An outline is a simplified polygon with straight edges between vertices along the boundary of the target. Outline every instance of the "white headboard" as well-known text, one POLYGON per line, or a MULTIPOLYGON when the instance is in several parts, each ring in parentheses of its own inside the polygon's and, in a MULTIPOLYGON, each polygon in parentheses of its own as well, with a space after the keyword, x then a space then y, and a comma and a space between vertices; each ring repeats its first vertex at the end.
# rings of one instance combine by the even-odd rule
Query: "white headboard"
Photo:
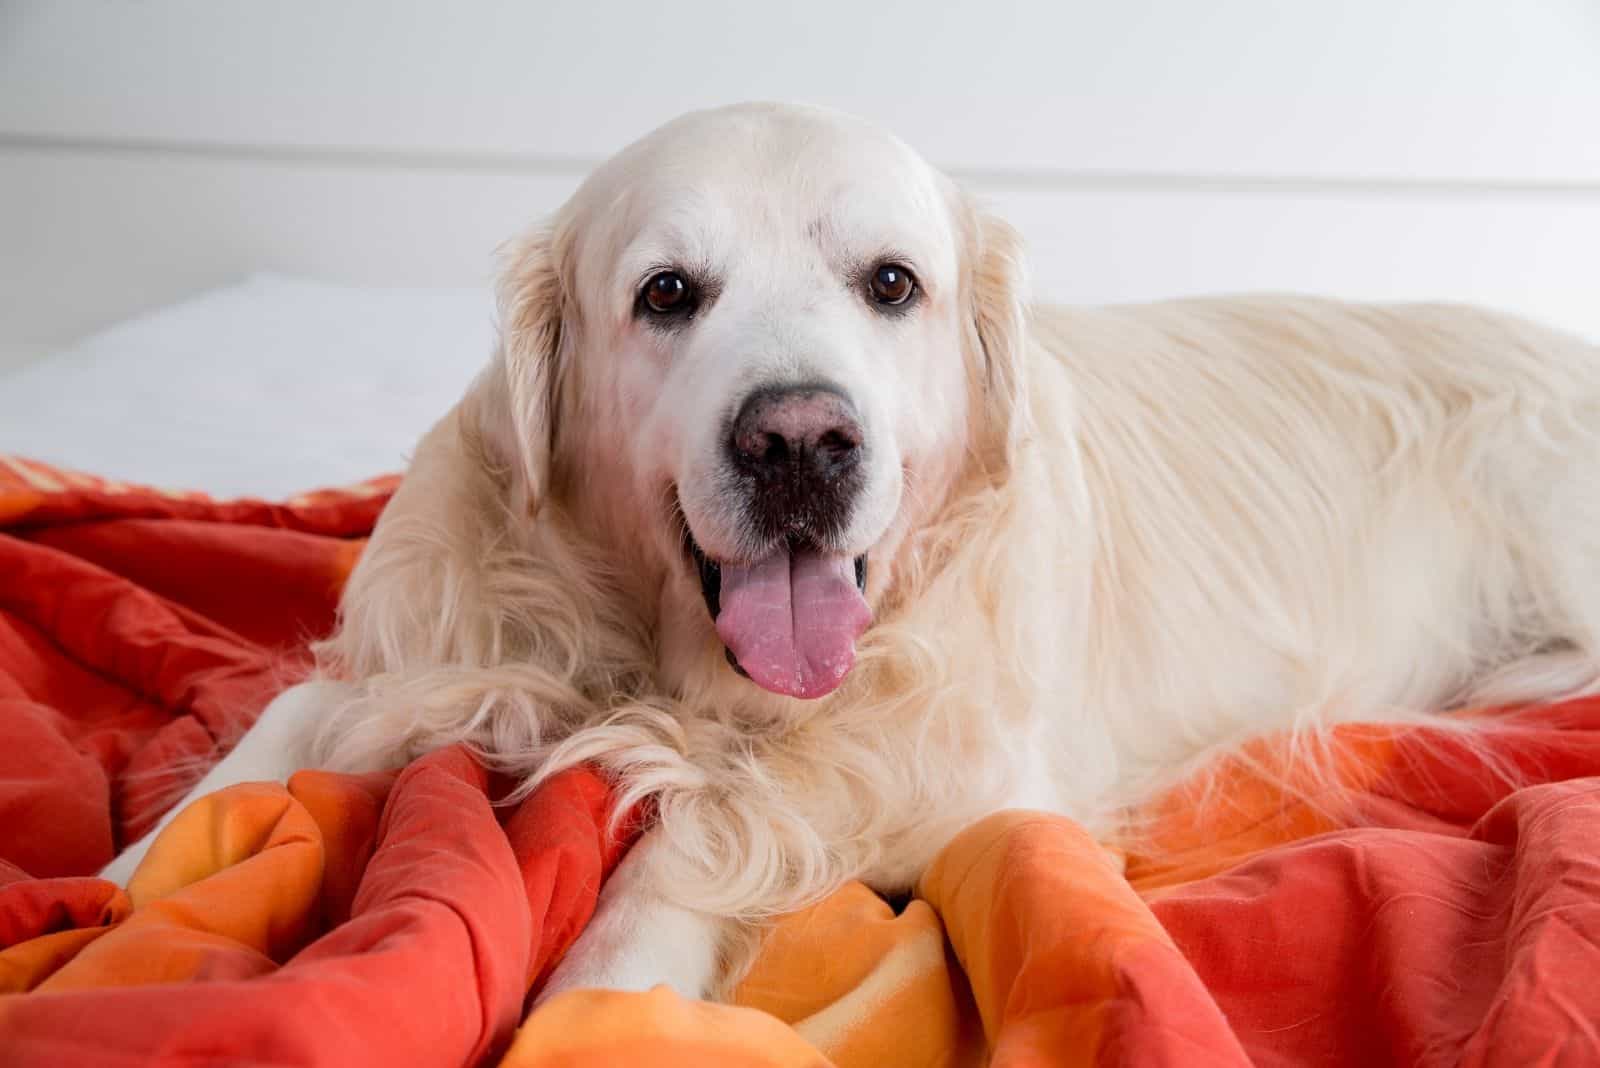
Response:
POLYGON ((1253 0, 1032 1, 822 0, 783 5, 713 0, 613 3, 218 2, 214 0, 8 0, 0 5, 0 364, 50 349, 109 321, 260 270, 365 284, 483 285, 495 245, 559 203, 593 163, 666 118, 690 108, 750 98, 801 99, 878 118, 990 198, 1029 238, 1039 295, 1077 303, 1244 289, 1298 289, 1361 297, 1472 299, 1526 312, 1600 337, 1600 5, 1590 0, 1343 0, 1335 5, 1253 0))

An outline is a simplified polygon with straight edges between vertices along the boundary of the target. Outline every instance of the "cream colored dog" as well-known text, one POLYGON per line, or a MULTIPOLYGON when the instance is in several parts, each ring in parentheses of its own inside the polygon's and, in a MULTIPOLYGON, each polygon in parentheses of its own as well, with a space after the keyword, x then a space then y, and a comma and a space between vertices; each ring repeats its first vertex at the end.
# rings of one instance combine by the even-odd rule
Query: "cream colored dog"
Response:
MULTIPOLYGON (((428 434, 345 593, 342 628, 324 647, 323 679, 288 691, 198 789, 316 766, 368 769, 464 740, 532 786, 557 769, 588 760, 614 774, 625 799, 653 798, 658 817, 606 887, 593 923, 556 972, 547 994, 585 984, 709 993, 738 969, 741 930, 858 877, 885 891, 907 888, 951 836, 983 815, 1015 805, 1053 810, 1111 832, 1118 813, 1205 754, 1264 731, 1418 714, 1474 699, 1551 698, 1590 685, 1600 666, 1600 351, 1573 338, 1472 308, 1352 306, 1301 298, 1214 299, 1092 310, 1027 305, 1018 237, 904 145, 861 121, 812 109, 757 105, 694 114, 667 125, 601 167, 551 222, 510 248, 502 289, 502 344, 468 395, 428 434)), ((125 880, 143 844, 112 866, 125 880)))

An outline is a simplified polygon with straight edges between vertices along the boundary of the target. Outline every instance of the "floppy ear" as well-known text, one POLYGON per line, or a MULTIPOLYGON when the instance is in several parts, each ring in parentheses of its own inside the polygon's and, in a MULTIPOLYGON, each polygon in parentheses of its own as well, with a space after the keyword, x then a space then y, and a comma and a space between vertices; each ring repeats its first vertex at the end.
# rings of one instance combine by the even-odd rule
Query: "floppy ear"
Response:
POLYGON ((511 504, 515 512, 532 513, 538 510, 549 487, 559 408, 556 398, 561 385, 566 297, 553 226, 544 226, 504 247, 498 294, 500 341, 493 360, 462 404, 468 433, 475 432, 490 467, 510 476, 511 504))
POLYGON ((553 250, 553 230, 542 229, 508 246, 499 294, 502 337, 490 361, 461 400, 419 443, 402 483, 385 510, 343 593, 339 633, 319 649, 320 658, 356 679, 421 664, 491 664, 501 643, 502 615, 496 600, 485 592, 485 570, 509 515, 524 516, 535 510, 548 492, 563 330, 564 290, 553 250))
POLYGON ((971 305, 970 319, 975 336, 975 352, 983 397, 982 412, 988 428, 990 445, 1004 471, 1009 468, 1020 445, 1030 437, 1031 427, 1027 397, 1027 325, 1026 300, 1027 278, 1021 239, 1015 229, 995 214, 969 201, 967 211, 971 305))

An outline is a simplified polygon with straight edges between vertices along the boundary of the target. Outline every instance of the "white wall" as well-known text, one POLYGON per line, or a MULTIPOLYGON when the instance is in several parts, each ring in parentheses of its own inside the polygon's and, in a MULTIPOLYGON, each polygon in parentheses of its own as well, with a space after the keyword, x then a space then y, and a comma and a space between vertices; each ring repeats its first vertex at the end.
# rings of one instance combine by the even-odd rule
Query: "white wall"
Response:
POLYGON ((680 110, 745 98, 789 98, 829 104, 878 118, 994 200, 1030 237, 1041 296, 1082 303, 1245 288, 1302 289, 1365 297, 1470 299, 1516 308, 1600 337, 1600 2, 1582 0, 1344 0, 1334 5, 1261 0, 939 3, 932 0, 812 0, 804 5, 695 0, 610 3, 234 2, 230 0, 0 0, 0 362, 43 351, 104 323, 260 269, 368 284, 482 284, 497 242, 557 204, 596 160, 680 110))

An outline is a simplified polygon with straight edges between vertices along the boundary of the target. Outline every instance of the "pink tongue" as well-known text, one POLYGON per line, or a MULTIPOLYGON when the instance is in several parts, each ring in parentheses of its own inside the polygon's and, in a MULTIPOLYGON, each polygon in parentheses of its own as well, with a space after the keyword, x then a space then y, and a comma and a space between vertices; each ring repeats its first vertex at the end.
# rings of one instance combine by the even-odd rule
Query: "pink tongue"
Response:
POLYGON ((854 563, 849 557, 826 557, 809 548, 793 553, 783 547, 770 556, 749 566, 721 566, 720 610, 714 624, 721 639, 753 681, 769 691, 801 698, 817 698, 834 691, 854 664, 854 642, 870 621, 870 611, 854 581, 854 563))

